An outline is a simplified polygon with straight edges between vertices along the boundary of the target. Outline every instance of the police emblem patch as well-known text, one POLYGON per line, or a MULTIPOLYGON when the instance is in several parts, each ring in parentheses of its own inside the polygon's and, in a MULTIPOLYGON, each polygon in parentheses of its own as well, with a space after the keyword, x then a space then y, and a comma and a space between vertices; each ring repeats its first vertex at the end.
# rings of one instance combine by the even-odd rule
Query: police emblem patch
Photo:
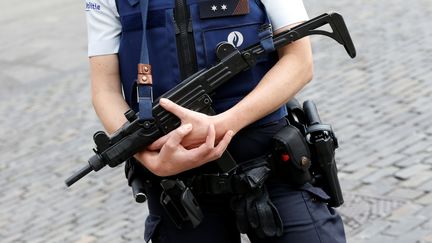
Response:
POLYGON ((236 47, 239 47, 243 44, 244 38, 241 32, 237 31, 233 31, 228 35, 227 40, 229 43, 236 47))
POLYGON ((201 19, 221 17, 241 15, 245 15, 249 13, 249 4, 248 0, 210 0, 199 3, 200 16, 201 19))

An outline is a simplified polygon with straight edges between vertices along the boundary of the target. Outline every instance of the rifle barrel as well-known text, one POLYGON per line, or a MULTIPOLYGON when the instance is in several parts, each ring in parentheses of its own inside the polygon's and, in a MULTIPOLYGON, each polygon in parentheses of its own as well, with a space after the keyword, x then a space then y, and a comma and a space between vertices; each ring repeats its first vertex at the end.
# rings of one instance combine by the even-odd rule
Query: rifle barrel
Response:
POLYGON ((65 181, 66 185, 69 187, 77 181, 84 177, 85 176, 92 171, 93 171, 92 167, 88 164, 86 166, 81 169, 77 172, 75 173, 65 181))

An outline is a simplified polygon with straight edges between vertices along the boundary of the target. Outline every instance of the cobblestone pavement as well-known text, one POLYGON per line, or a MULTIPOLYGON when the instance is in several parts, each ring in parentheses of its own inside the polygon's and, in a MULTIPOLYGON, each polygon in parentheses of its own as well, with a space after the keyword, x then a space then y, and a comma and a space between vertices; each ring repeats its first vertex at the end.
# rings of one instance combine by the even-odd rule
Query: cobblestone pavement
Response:
MULTIPOLYGON (((72 172, 81 167, 92 153, 92 134, 101 127, 91 107, 86 49, 86 36, 83 5, 82 1, 64 0, 39 0, 35 1, 0 2, 0 54, 0 242, 66 242, 81 243, 104 242, 142 242, 143 221, 146 214, 145 206, 133 202, 130 190, 125 184, 122 168, 106 169, 91 174, 70 188, 66 188, 64 181, 72 172)), ((432 113, 430 103, 432 96, 432 39, 431 20, 432 2, 428 0, 336 1, 305 0, 311 17, 332 10, 343 14, 357 48, 358 57, 350 60, 342 48, 327 38, 313 37, 315 64, 315 78, 299 96, 301 100, 312 99, 317 102, 323 120, 332 123, 341 143, 337 155, 346 202, 340 209, 344 218, 349 242, 432 242, 432 138, 432 113)))

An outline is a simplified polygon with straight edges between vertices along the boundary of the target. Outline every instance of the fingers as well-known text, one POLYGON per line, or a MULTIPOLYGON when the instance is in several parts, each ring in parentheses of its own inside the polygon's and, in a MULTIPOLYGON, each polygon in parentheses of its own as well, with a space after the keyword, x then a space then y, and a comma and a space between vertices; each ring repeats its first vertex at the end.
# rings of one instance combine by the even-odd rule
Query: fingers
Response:
POLYGON ((222 154, 227 148, 233 137, 234 133, 232 130, 229 130, 224 136, 223 138, 215 148, 215 153, 219 155, 219 158, 222 154))
POLYGON ((197 148, 188 151, 192 153, 190 157, 196 159, 195 161, 197 162, 197 166, 199 166, 207 162, 212 161, 221 157, 223 153, 226 149, 230 142, 232 138, 234 133, 230 130, 226 133, 222 139, 216 147, 214 147, 215 141, 215 136, 214 134, 212 135, 214 132, 214 126, 213 129, 209 126, 209 134, 208 134, 206 143, 203 144, 197 148))
POLYGON ((214 148, 216 136, 215 128, 213 124, 211 124, 208 129, 208 133, 206 138, 206 142, 205 142, 209 149, 210 148, 214 148))
POLYGON ((227 132, 215 148, 216 135, 214 126, 210 125, 208 129, 208 134, 205 143, 201 144, 198 148, 187 150, 181 144, 181 142, 185 136, 191 132, 192 128, 192 124, 188 124, 179 127, 172 132, 167 137, 166 143, 162 147, 160 151, 154 151, 146 150, 136 154, 138 160, 153 173, 159 176, 167 176, 174 175, 199 166, 206 163, 220 158, 230 142, 234 134, 231 130, 227 132))
POLYGON ((169 137, 166 141, 162 148, 161 153, 165 152, 168 153, 173 153, 178 149, 181 142, 184 137, 191 132, 192 128, 192 124, 185 124, 176 129, 171 133, 170 133, 169 137))
MULTIPOLYGON (((160 150, 163 146, 169 139, 172 134, 181 132, 177 130, 177 129, 181 129, 183 128, 179 127, 178 128, 163 136, 158 139, 152 143, 152 144, 147 147, 148 150, 160 150)), ((187 123, 186 125, 188 125, 187 123)))
POLYGON ((154 142, 146 148, 149 150, 160 150, 162 147, 166 142, 169 138, 170 134, 168 134, 166 135, 161 137, 154 142))
POLYGON ((145 150, 138 153, 134 156, 142 165, 148 169, 153 172, 157 166, 157 160, 159 153, 157 152, 146 150, 145 150))
POLYGON ((168 99, 164 98, 161 98, 159 102, 160 105, 166 110, 172 113, 176 116, 181 119, 185 116, 184 115, 188 110, 185 108, 176 104, 168 99))

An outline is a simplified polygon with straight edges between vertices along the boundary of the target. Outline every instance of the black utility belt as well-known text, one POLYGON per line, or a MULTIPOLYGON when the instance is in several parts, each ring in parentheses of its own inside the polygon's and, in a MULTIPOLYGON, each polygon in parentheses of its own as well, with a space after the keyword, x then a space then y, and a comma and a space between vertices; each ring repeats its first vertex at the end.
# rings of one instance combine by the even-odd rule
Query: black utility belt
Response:
POLYGON ((162 192, 160 196, 160 202, 176 226, 181 229, 186 226, 190 226, 194 228, 202 222, 203 218, 203 214, 199 205, 195 197, 202 194, 215 195, 229 195, 232 201, 238 198, 242 200, 238 200, 241 204, 243 199, 249 195, 258 198, 263 197, 268 198, 266 193, 264 184, 269 176, 271 171, 265 156, 239 164, 236 169, 229 173, 221 174, 201 174, 186 178, 180 178, 161 179, 160 184, 162 188, 162 192))
MULTIPOLYGON (((335 198, 329 205, 336 207, 343 203, 342 196, 337 176, 337 170, 334 158, 334 152, 337 147, 337 140, 330 126, 314 121, 312 125, 308 120, 317 119, 318 115, 316 109, 310 108, 311 104, 304 109, 296 102, 290 102, 287 106, 289 112, 287 116, 288 124, 274 135, 271 142, 272 151, 268 154, 238 164, 236 168, 229 173, 207 173, 202 170, 198 169, 167 178, 161 178, 154 175, 149 172, 145 175, 147 183, 158 186, 164 181, 166 182, 165 188, 179 180, 195 194, 235 194, 246 193, 249 189, 249 185, 245 182, 244 173, 252 168, 265 167, 271 171, 265 179, 269 178, 273 182, 290 184, 294 187, 300 187, 308 182, 323 189, 330 197, 335 198), (170 183, 167 181, 175 181, 170 183)), ((132 187, 141 189, 133 189, 136 201, 144 201, 143 193, 139 193, 138 198, 136 192, 141 191, 146 187, 138 183, 132 183, 132 187)), ((131 176, 127 176, 131 183, 131 176)), ((144 174, 140 173, 141 179, 144 174)), ((253 179, 253 174, 249 175, 253 179)))
POLYGON ((292 185, 294 187, 300 187, 306 183, 312 182, 311 163, 311 155, 308 143, 300 131, 294 126, 288 124, 273 136, 272 143, 273 150, 267 154, 244 162, 238 163, 236 169, 229 173, 200 173, 184 176, 178 176, 167 178, 160 178, 154 183, 170 185, 176 184, 168 181, 181 181, 184 186, 190 188, 194 195, 207 194, 215 195, 224 194, 240 194, 249 192, 253 188, 255 184, 264 183, 258 180, 269 180, 292 185))
MULTIPOLYGON (((187 177, 161 178, 159 183, 162 188, 160 202, 174 224, 180 229, 186 227, 197 227, 202 221, 204 216, 196 197, 204 194, 211 195, 228 195, 230 199, 230 204, 233 211, 238 215, 237 219, 240 232, 246 233, 251 226, 242 216, 249 214, 264 215, 260 221, 267 222, 273 222, 274 225, 279 225, 269 234, 262 232, 262 234, 269 236, 275 236, 279 234, 282 225, 276 209, 270 200, 265 184, 269 177, 300 187, 307 182, 311 182, 311 174, 308 170, 311 166, 310 154, 307 143, 305 138, 297 128, 291 125, 287 125, 274 136, 272 140, 274 150, 269 154, 245 162, 239 163, 235 169, 228 173, 218 174, 198 174, 187 177), (255 203, 257 207, 251 207, 255 203)), ((261 226, 254 229, 259 232, 261 226)))
MULTIPOLYGON (((203 221, 203 213, 195 197, 203 194, 212 195, 228 195, 230 199, 230 204, 234 212, 238 215, 237 219, 240 232, 246 232, 251 226, 242 217, 247 214, 255 214, 250 205, 258 202, 257 208, 262 208, 266 212, 264 221, 270 221, 279 226, 271 234, 263 233, 270 236, 278 235, 281 223, 278 219, 277 211, 269 198, 265 185, 266 181, 290 184, 295 188, 299 188, 309 182, 315 186, 321 187, 330 197, 328 204, 334 207, 340 206, 343 202, 341 191, 339 184, 334 156, 334 152, 337 147, 337 140, 330 126, 321 124, 315 105, 309 102, 303 106, 288 104, 289 115, 287 116, 288 124, 275 134, 271 141, 272 150, 269 154, 244 162, 237 164, 236 168, 228 173, 213 174, 199 173, 186 173, 174 177, 162 178, 153 176, 147 177, 146 183, 150 186, 161 186, 162 190, 159 201, 178 228, 189 226, 196 227, 203 221)), ((259 231, 260 227, 254 229, 259 231)))

